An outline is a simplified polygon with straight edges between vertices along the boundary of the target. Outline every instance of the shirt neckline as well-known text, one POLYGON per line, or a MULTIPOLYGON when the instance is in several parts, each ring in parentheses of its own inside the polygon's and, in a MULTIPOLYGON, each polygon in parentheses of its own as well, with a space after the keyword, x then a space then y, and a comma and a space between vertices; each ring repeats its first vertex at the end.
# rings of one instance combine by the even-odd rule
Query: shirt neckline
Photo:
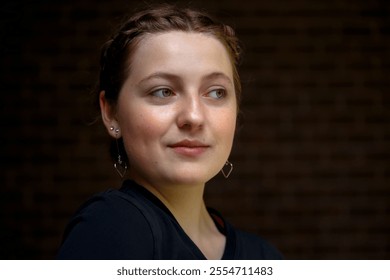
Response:
MULTIPOLYGON (((165 212, 173 221, 176 225, 176 227, 180 230, 180 234, 186 239, 188 244, 192 247, 198 257, 202 258, 206 260, 207 259, 199 248, 185 232, 169 209, 165 205, 161 200, 160 200, 152 193, 144 187, 132 180, 125 180, 122 185, 119 191, 126 193, 132 190, 143 196, 146 199, 165 212)), ((217 228, 221 233, 225 235, 226 241, 224 251, 221 260, 225 260, 234 259, 236 244, 236 239, 234 230, 231 226, 222 216, 218 211, 212 208, 206 207, 209 213, 217 228)))

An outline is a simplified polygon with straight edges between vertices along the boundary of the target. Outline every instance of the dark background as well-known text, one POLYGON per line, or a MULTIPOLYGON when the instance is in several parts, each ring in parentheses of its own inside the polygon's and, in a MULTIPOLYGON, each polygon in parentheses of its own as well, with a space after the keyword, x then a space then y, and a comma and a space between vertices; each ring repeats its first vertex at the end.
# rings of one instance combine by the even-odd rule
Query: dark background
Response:
MULTIPOLYGON (((288 259, 390 259, 390 99, 389 95, 390 75, 390 1, 370 0, 282 0, 278 1, 228 0, 222 1, 178 1, 206 9, 236 28, 245 50, 241 71, 244 88, 242 108, 244 117, 231 158, 235 168, 229 180, 219 176, 209 183, 206 196, 207 204, 218 209, 237 227, 262 235, 276 245, 288 259)), ((0 257, 4 259, 54 259, 65 225, 78 206, 92 194, 121 184, 108 155, 108 138, 101 124, 91 124, 95 116, 90 100, 90 91, 96 81, 100 48, 125 14, 143 5, 141 1, 7 1, 1 3, 1 67, 0 118, 1 124, 0 257)))

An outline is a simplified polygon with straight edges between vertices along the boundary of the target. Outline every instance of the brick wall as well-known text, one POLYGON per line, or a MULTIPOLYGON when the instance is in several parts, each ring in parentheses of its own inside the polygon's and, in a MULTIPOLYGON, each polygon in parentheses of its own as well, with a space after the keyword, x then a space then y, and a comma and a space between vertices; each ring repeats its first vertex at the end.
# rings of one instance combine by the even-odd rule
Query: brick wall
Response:
MULTIPOLYGON (((367 259, 390 258, 390 99, 389 95, 390 45, 390 6, 387 1, 376 0, 368 1, 359 0, 231 1, 192 1, 195 6, 207 9, 235 27, 243 43, 245 51, 241 72, 244 85, 243 124, 238 133, 231 159, 235 166, 232 176, 227 180, 218 176, 209 184, 206 195, 207 204, 218 209, 236 226, 262 235, 278 246, 288 259, 367 259)), ((52 259, 58 247, 65 224, 78 206, 91 194, 120 184, 107 153, 107 138, 101 124, 90 124, 95 112, 91 108, 89 92, 95 81, 100 47, 126 11, 132 11, 139 1, 3 1, 1 5, 1 131, 0 258, 52 259)))

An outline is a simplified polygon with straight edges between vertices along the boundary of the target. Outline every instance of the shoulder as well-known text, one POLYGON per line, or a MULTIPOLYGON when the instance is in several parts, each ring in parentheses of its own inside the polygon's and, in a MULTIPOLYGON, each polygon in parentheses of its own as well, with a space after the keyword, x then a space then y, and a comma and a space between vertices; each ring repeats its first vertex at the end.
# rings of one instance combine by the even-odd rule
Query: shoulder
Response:
POLYGON ((153 234, 149 223, 144 214, 143 208, 134 197, 116 190, 110 190, 94 196, 81 206, 68 225, 64 234, 64 240, 57 257, 60 259, 149 259, 153 258, 153 234))
POLYGON ((257 259, 274 260, 283 259, 283 256, 278 249, 262 237, 246 232, 239 230, 235 230, 236 234, 237 247, 236 249, 240 259, 257 259))

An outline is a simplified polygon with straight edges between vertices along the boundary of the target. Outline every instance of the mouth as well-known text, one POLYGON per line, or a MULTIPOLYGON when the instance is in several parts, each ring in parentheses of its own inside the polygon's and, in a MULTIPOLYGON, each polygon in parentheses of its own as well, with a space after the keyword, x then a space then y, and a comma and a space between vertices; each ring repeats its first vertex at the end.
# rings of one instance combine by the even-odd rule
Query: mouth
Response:
POLYGON ((167 146, 172 149, 177 153, 184 156, 191 157, 195 157, 200 155, 204 153, 210 146, 200 141, 194 140, 185 140, 178 142, 167 146))

